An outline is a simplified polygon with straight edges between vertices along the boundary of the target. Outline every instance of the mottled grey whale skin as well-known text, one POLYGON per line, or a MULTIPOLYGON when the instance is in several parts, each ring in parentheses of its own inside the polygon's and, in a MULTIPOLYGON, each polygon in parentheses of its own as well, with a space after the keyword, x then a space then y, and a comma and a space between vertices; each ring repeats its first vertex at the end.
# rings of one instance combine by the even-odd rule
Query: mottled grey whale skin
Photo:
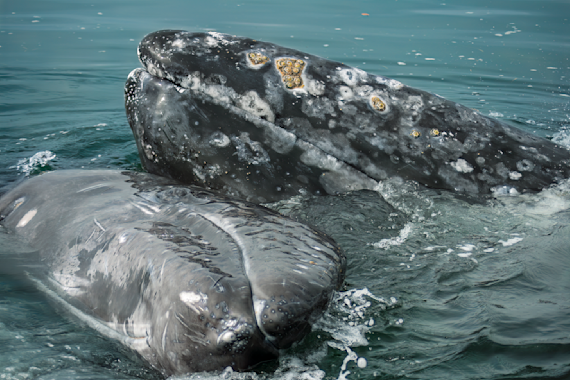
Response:
POLYGON ((101 325, 101 329, 134 349, 166 376, 198 371, 224 370, 228 365, 237 370, 247 369, 259 362, 277 357, 279 349, 286 348, 303 337, 326 307, 332 293, 344 280, 345 256, 327 236, 262 207, 218 196, 199 188, 177 185, 173 181, 148 174, 107 170, 91 171, 51 171, 26 181, 0 198, 0 223, 9 232, 26 241, 39 252, 40 260, 30 274, 51 291, 101 325))
POLYGON ((136 139, 143 164, 148 171, 189 182, 198 183, 258 202, 279 200, 300 193, 322 194, 362 188, 373 188, 378 181, 397 178, 416 181, 425 186, 474 194, 506 191, 513 192, 537 191, 570 175, 570 152, 548 140, 540 138, 483 115, 474 110, 427 92, 409 87, 395 80, 370 74, 358 69, 295 50, 260 41, 217 33, 193 33, 182 31, 160 31, 147 35, 138 46, 138 56, 144 67, 130 73, 125 87, 127 116, 136 139))

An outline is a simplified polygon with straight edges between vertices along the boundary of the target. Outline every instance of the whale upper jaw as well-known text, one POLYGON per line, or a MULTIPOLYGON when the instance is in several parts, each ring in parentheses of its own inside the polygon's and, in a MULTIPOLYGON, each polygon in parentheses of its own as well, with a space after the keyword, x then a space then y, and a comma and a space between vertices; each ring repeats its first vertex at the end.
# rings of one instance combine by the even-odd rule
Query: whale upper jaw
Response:
POLYGON ((147 35, 138 47, 139 58, 152 79, 139 74, 131 76, 126 88, 127 113, 138 143, 143 163, 149 170, 190 182, 196 182, 256 201, 271 201, 302 193, 323 194, 363 188, 374 188, 378 181, 397 178, 416 181, 425 186, 468 193, 483 194, 505 190, 513 192, 537 191, 570 175, 570 155, 568 150, 433 94, 406 86, 396 80, 368 74, 364 71, 298 51, 259 41, 217 33, 192 33, 181 31, 160 31, 147 35), (185 139, 170 143, 166 140, 172 136, 185 139), (177 153, 165 151, 163 142, 177 153), (142 119, 145 127, 136 125, 142 119))

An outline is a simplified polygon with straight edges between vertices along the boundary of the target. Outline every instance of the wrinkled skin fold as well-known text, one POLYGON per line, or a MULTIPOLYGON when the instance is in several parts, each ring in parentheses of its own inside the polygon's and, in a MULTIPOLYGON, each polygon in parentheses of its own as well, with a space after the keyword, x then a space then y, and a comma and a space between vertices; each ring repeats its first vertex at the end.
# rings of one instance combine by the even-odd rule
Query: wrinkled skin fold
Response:
POLYGON ((28 268, 31 276, 89 318, 99 323, 102 332, 111 331, 111 335, 134 349, 166 376, 199 371, 224 370, 228 365, 237 370, 249 369, 259 362, 276 358, 279 350, 301 339, 324 311, 333 292, 343 282, 346 262, 343 254, 330 238, 302 224, 293 221, 263 207, 222 197, 200 188, 180 185, 171 180, 149 174, 108 170, 88 171, 75 170, 50 172, 26 181, 0 198, 0 225, 38 250, 39 259, 28 268))
POLYGON ((144 68, 135 70, 130 74, 125 87, 127 116, 136 139, 143 165, 148 171, 191 183, 197 183, 257 202, 273 201, 304 193, 321 194, 374 188, 378 181, 397 178, 416 181, 425 186, 474 194, 537 191, 570 175, 570 154, 566 149, 431 93, 409 87, 395 80, 370 74, 343 64, 269 43, 217 33, 195 33, 168 30, 151 33, 140 42, 138 54, 144 68))

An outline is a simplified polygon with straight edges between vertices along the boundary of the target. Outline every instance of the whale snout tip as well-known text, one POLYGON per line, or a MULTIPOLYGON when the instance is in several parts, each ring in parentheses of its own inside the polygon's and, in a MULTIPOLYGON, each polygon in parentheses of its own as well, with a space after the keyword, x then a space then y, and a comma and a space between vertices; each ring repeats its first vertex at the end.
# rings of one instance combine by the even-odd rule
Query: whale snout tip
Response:
POLYGON ((266 341, 279 349, 285 349, 291 346, 295 342, 301 339, 310 329, 310 323, 312 307, 311 303, 299 302, 289 302, 284 299, 256 299, 254 302, 255 315, 257 326, 264 336, 266 341))

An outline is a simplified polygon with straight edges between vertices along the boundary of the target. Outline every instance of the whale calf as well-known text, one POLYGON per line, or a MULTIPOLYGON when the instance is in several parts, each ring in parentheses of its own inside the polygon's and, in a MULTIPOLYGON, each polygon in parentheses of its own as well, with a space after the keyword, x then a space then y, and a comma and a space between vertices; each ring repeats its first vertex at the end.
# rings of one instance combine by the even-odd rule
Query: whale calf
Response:
POLYGON ((247 369, 262 361, 276 358, 279 350, 302 338, 325 309, 334 289, 338 289, 344 278, 346 260, 339 248, 325 235, 263 207, 222 197, 200 188, 180 185, 171 180, 149 174, 108 170, 71 170, 50 172, 25 181, 0 199, 0 223, 6 231, 27 242, 38 251, 39 258, 28 269, 32 278, 99 326, 100 330, 130 346, 166 376, 199 371, 222 370, 228 366, 238 370, 247 369))
POLYGON ((393 79, 370 74, 356 68, 270 43, 213 32, 205 33, 167 30, 150 33, 138 45, 138 56, 144 68, 131 71, 125 87, 125 101, 128 119, 135 136, 143 166, 151 172, 191 183, 197 183, 257 202, 275 201, 301 193, 318 194, 373 188, 380 181, 391 178, 416 181, 424 186, 473 194, 537 191, 570 175, 570 152, 548 140, 527 133, 466 107, 433 94, 407 86, 393 79))

